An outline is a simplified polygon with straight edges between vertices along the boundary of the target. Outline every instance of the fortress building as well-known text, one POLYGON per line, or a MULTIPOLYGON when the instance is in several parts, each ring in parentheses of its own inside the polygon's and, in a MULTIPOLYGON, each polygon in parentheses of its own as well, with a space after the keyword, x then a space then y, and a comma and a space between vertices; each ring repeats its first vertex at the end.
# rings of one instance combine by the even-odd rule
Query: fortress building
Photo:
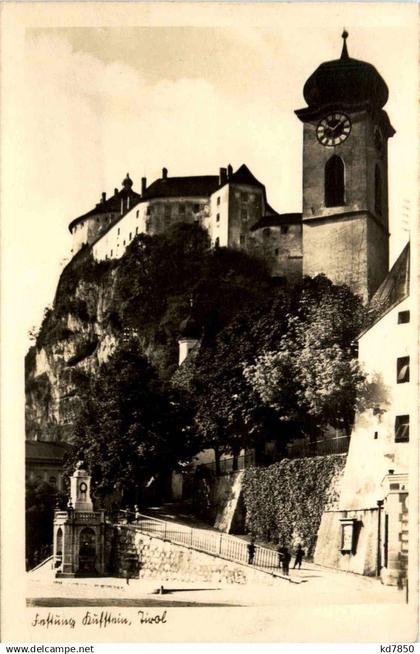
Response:
POLYGON ((346 42, 348 34, 344 31, 341 58, 321 64, 304 84, 303 94, 308 106, 295 112, 303 124, 303 176, 302 213, 276 213, 268 203, 265 187, 244 164, 234 172, 231 166, 220 168, 219 175, 170 177, 166 168, 162 168, 162 176, 147 187, 146 177, 141 179, 141 194, 134 193, 128 173, 123 182, 123 188, 107 200, 105 194, 93 210, 71 222, 69 228, 73 236, 73 255, 85 244, 91 246, 94 258, 101 260, 121 257, 129 243, 140 233, 158 234, 177 222, 198 223, 208 230, 213 246, 238 248, 263 257, 274 275, 294 282, 304 274, 314 276, 323 272, 335 283, 346 284, 368 302, 388 272, 388 169, 387 142, 395 132, 383 107, 388 100, 388 88, 379 73, 371 64, 349 57, 346 42))

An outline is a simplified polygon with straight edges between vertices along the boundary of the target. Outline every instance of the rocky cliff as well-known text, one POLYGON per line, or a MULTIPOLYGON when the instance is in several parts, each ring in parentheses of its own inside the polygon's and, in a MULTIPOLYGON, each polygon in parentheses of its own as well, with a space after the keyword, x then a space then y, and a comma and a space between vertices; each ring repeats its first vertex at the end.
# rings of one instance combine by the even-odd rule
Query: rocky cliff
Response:
POLYGON ((26 439, 61 440, 71 442, 73 423, 78 410, 83 379, 96 372, 101 363, 107 360, 119 342, 136 334, 149 358, 159 367, 175 366, 176 360, 176 329, 172 330, 169 344, 165 338, 162 343, 157 342, 156 330, 147 329, 139 330, 133 321, 127 317, 119 296, 122 273, 125 261, 95 263, 88 250, 83 250, 71 261, 61 274, 52 308, 46 310, 44 319, 34 345, 30 349, 25 359, 26 439))
POLYGON ((162 379, 170 379, 177 367, 179 326, 191 310, 190 301, 194 296, 194 313, 207 338, 219 331, 245 306, 261 302, 272 282, 265 265, 241 252, 222 248, 215 250, 211 248, 207 232, 197 225, 177 224, 158 236, 140 235, 132 241, 121 259, 94 262, 89 247, 82 248, 62 272, 52 307, 47 310, 35 343, 26 356, 26 426, 28 439, 57 440, 71 440, 73 423, 78 410, 83 379, 95 373, 119 343, 135 336, 144 354, 162 379))

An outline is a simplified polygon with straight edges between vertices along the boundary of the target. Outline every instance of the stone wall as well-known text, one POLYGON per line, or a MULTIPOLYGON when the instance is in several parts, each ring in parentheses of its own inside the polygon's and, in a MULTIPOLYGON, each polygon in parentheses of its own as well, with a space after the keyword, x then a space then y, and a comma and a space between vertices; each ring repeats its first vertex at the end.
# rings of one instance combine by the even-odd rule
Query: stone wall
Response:
POLYGON ((378 515, 377 509, 367 509, 365 510, 343 511, 328 511, 324 512, 321 520, 314 557, 314 562, 327 567, 336 568, 348 572, 352 572, 372 576, 376 575, 378 515), (355 519, 355 531, 354 548, 352 553, 341 551, 341 535, 342 537, 340 518, 355 519))
POLYGON ((234 584, 259 583, 267 584, 278 583, 276 576, 252 568, 248 565, 236 563, 161 539, 148 536, 131 527, 119 526, 115 529, 114 540, 115 562, 114 571, 117 576, 126 577, 127 569, 136 556, 137 569, 135 573, 131 573, 129 577, 167 581, 190 582, 195 581, 234 584))

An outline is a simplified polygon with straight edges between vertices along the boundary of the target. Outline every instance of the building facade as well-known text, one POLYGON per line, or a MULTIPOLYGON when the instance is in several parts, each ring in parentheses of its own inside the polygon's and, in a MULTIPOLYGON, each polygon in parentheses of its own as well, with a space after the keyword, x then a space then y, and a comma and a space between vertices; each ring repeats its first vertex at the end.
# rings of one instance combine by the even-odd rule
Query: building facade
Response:
POLYGON ((375 407, 358 414, 351 436, 338 509, 323 514, 315 556, 317 563, 367 575, 379 575, 385 584, 402 584, 406 578, 408 562, 409 468, 418 434, 415 414, 417 367, 415 352, 416 317, 409 291, 409 245, 407 245, 373 298, 371 305, 379 313, 374 324, 359 337, 359 360, 373 385, 375 407))

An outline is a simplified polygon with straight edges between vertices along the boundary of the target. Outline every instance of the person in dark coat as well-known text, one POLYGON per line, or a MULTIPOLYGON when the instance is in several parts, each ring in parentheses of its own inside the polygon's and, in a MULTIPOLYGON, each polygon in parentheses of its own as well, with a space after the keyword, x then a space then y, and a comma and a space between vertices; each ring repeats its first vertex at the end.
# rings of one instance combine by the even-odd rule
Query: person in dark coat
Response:
POLYGON ((293 567, 295 570, 296 566, 297 566, 300 570, 302 561, 305 555, 305 553, 303 549, 301 544, 299 543, 297 547, 295 558, 295 562, 293 567))
POLYGON ((284 547, 282 551, 282 571, 284 575, 289 575, 289 566, 291 558, 291 555, 287 547, 284 547))
POLYGON ((254 541, 253 540, 248 544, 247 548, 248 552, 248 564, 253 564, 255 553, 255 549, 256 549, 254 541))
POLYGON ((283 555, 283 551, 284 549, 282 545, 280 543, 277 549, 278 559, 278 567, 281 568, 282 568, 283 555))

